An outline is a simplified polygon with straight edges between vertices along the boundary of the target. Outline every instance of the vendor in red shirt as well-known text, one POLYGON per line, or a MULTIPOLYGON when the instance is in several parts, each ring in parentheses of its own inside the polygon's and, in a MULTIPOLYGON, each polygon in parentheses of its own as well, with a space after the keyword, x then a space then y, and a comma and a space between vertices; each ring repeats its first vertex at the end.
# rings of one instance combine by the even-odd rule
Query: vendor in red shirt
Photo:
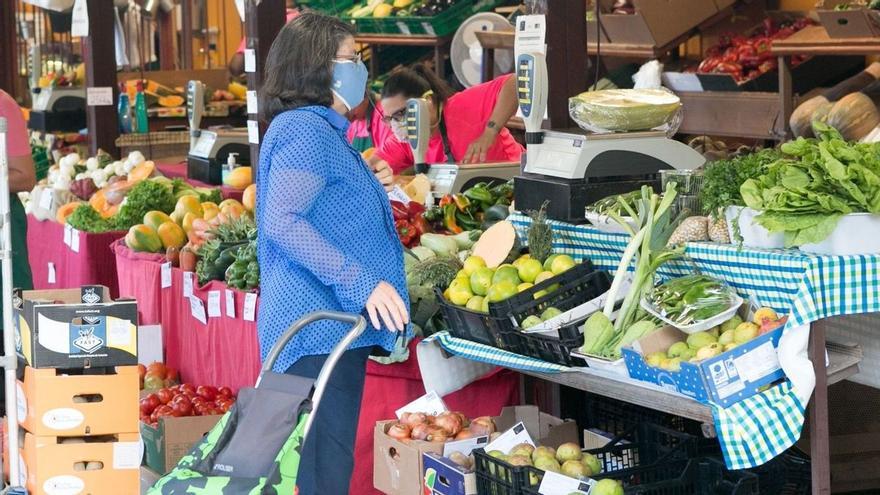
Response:
POLYGON ((389 124, 393 132, 381 145, 371 159, 377 170, 381 170, 387 163, 396 175, 414 166, 414 159, 411 148, 405 139, 405 128, 404 124, 406 101, 411 98, 426 98, 429 104, 432 132, 426 155, 427 163, 478 163, 519 161, 523 150, 504 126, 517 110, 515 79, 512 74, 499 77, 492 81, 456 93, 426 65, 417 65, 411 68, 399 69, 390 76, 383 87, 381 105, 384 115, 383 120, 389 124))

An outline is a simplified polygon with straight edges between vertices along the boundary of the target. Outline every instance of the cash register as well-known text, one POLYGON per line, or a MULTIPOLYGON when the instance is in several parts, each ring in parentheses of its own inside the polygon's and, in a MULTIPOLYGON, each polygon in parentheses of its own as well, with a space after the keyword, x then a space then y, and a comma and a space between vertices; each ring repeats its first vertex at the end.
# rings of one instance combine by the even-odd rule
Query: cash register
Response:
POLYGON ((250 165, 250 153, 247 128, 223 128, 201 129, 201 120, 205 110, 205 85, 200 81, 192 80, 187 83, 186 98, 186 106, 188 122, 190 129, 190 148, 187 159, 187 171, 189 179, 195 180, 214 185, 222 184, 222 166, 227 162, 229 155, 235 153, 239 157, 238 164, 246 166, 250 165))

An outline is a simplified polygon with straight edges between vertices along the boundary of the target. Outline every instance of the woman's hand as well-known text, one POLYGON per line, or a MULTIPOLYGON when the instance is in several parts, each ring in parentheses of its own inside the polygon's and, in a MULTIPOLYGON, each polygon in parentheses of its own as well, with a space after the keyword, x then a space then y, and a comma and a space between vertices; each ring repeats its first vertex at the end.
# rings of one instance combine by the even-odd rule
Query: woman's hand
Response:
POLYGON ((379 329, 383 323, 386 328, 396 331, 403 331, 406 325, 409 321, 408 309, 394 287, 384 281, 380 281, 377 285, 369 297, 366 303, 366 308, 372 324, 374 328, 379 329))
POLYGON ((462 159, 462 163, 485 163, 488 151, 494 143, 498 134, 497 130, 487 127, 481 135, 469 145, 462 159))
POLYGON ((384 160, 379 160, 370 164, 374 173, 381 184, 382 184, 386 191, 390 192, 393 188, 393 172, 388 163, 384 160))

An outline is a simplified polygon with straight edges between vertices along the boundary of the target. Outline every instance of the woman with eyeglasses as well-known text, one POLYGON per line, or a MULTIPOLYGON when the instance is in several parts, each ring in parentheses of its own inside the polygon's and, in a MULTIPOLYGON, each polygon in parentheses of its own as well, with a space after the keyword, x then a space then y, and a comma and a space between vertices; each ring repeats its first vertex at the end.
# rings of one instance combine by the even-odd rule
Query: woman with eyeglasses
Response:
POLYGON ((391 126, 394 136, 386 139, 370 160, 381 169, 387 164, 396 175, 414 166, 414 158, 410 147, 406 140, 406 132, 404 124, 406 101, 411 98, 426 98, 428 102, 432 132, 426 156, 427 163, 476 163, 518 161, 524 149, 504 126, 515 113, 518 107, 515 80, 512 74, 454 93, 450 87, 429 68, 421 63, 410 68, 399 69, 390 76, 383 87, 381 103, 385 121, 391 126))
MULTIPOLYGON (((353 450, 368 356, 375 350, 387 353, 394 349, 397 333, 410 331, 402 248, 395 229, 387 194, 376 176, 345 137, 349 121, 343 116, 363 101, 368 71, 356 54, 352 28, 336 18, 306 12, 280 30, 268 54, 260 108, 269 127, 262 143, 257 178, 258 259, 261 277, 261 306, 257 324, 263 357, 292 322, 313 311, 332 310, 366 315, 372 325, 339 360, 315 415, 312 429, 302 450, 297 483, 301 495, 347 494, 353 466, 353 450)), ((278 371, 315 378, 331 350, 350 328, 340 323, 320 321, 306 327, 285 347, 276 365, 278 371)))

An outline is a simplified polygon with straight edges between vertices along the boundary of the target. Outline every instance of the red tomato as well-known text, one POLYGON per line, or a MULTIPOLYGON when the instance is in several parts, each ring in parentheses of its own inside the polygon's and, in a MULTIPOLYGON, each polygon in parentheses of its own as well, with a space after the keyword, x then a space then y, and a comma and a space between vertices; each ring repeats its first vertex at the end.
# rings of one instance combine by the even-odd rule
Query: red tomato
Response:
POLYGON ((207 414, 208 408, 204 403, 196 403, 198 404, 193 404, 193 410, 196 416, 203 416, 207 414))
POLYGON ((157 419, 165 417, 172 416, 173 414, 173 410, 170 406, 166 405, 162 405, 157 408, 155 412, 157 419))
POLYGON ((150 402, 145 398, 140 400, 140 412, 142 416, 144 415, 148 415, 152 412, 153 408, 150 402))
POLYGON ((233 396, 232 392, 230 388, 223 386, 225 387, 220 387, 217 392, 219 396, 224 397, 231 397, 233 396))
POLYGON ((179 391, 182 393, 187 393, 195 395, 196 393, 196 389, 192 384, 186 383, 184 383, 179 386, 179 391))
POLYGON ((172 406, 173 409, 178 416, 190 416, 193 411, 193 407, 191 403, 187 400, 183 400, 175 403, 172 406))
POLYGON ((145 400, 149 401, 150 407, 151 412, 160 405, 161 405, 161 402, 157 394, 153 393, 149 393, 145 398, 145 400))
POLYGON ((197 395, 201 396, 208 401, 212 401, 216 399, 217 393, 217 388, 210 386, 199 386, 196 391, 197 395))

